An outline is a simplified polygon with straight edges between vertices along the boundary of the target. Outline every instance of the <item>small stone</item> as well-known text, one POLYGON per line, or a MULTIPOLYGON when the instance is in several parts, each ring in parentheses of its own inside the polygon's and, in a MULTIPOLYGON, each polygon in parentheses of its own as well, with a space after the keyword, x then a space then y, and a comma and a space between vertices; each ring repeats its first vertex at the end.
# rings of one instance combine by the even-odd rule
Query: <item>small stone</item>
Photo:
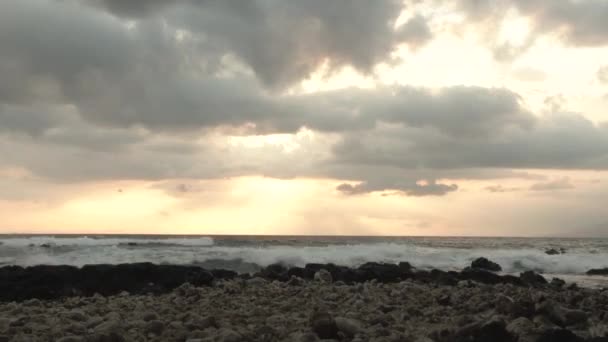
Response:
POLYGON ((238 333, 233 330, 229 329, 221 329, 218 333, 217 338, 218 336, 217 341, 222 342, 237 342, 242 341, 242 336, 238 333))
POLYGON ((58 339, 56 342, 81 342, 84 340, 80 337, 72 336, 66 336, 58 339))
POLYGON ((291 286, 302 286, 304 282, 302 278, 292 275, 287 284, 291 286))
POLYGON ((73 311, 69 311, 66 315, 69 319, 74 321, 83 322, 87 320, 87 316, 83 311, 79 310, 71 310, 73 311))
POLYGON ((341 317, 335 317, 335 323, 338 330, 348 337, 352 337, 361 332, 362 330, 362 325, 359 321, 352 319, 341 317))
POLYGON ((164 323, 158 320, 153 320, 148 322, 147 322, 144 328, 144 332, 147 333, 151 333, 157 335, 161 335, 165 327, 164 323))
POLYGON ((142 319, 145 321, 149 321, 158 320, 158 315, 154 312, 146 312, 142 315, 142 319))
POLYGON ((506 330, 513 335, 518 336, 518 340, 533 340, 534 330, 535 328, 534 323, 525 317, 519 317, 512 321, 506 326, 506 330))
POLYGON ((269 283, 268 282, 266 279, 259 277, 256 277, 246 280, 246 284, 249 286, 263 286, 269 283))
POLYGON ((314 280, 323 283, 330 283, 333 281, 332 276, 330 272, 324 269, 319 269, 314 275, 314 280))
POLYGON ((313 332, 315 332, 318 337, 322 339, 327 339, 338 338, 338 328, 334 319, 328 312, 324 311, 316 311, 311 315, 310 319, 310 323, 313 332))

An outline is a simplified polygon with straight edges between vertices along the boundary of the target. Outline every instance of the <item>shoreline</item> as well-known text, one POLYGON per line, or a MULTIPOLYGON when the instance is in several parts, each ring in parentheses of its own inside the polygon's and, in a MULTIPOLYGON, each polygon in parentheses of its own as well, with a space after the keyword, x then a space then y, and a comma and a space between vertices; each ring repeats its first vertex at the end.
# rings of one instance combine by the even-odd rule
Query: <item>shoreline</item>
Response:
MULTIPOLYGON (((571 280, 584 279, 593 279, 596 285, 602 282, 608 283, 608 269, 592 270, 585 275, 557 277, 547 277, 530 270, 517 274, 502 273, 501 266, 483 258, 478 258, 471 266, 458 271, 445 271, 437 269, 417 269, 407 262, 397 264, 368 262, 356 267, 350 267, 331 264, 307 264, 303 267, 272 264, 254 273, 240 273, 225 269, 208 269, 193 265, 161 265, 150 263, 105 264, 87 265, 80 267, 63 265, 13 266, 0 266, 0 302, 34 299, 59 299, 64 297, 101 295, 108 296, 115 295, 124 291, 134 294, 161 294, 169 292, 186 282, 196 286, 211 286, 218 281, 239 279, 244 280, 257 277, 271 281, 289 282, 293 277, 305 280, 314 280, 318 272, 323 270, 335 281, 340 281, 346 284, 354 284, 375 281, 382 283, 392 283, 408 280, 454 286, 460 281, 467 280, 489 285, 504 284, 525 287, 579 287, 577 283, 571 280)), ((585 287, 601 291, 605 287, 595 286, 585 287)))
POLYGON ((544 341, 608 341, 608 327, 605 323, 608 297, 604 291, 579 288, 567 288, 547 285, 530 287, 504 283, 490 285, 464 279, 453 285, 409 279, 385 284, 374 280, 349 285, 332 279, 319 270, 315 280, 304 280, 295 276, 286 282, 260 278, 220 280, 210 285, 197 287, 190 284, 183 284, 169 292, 157 295, 120 293, 112 296, 69 297, 52 300, 31 299, 21 302, 0 303, 0 340, 37 342, 42 341, 74 342, 133 341, 179 341, 190 342, 213 341, 233 342, 246 341, 356 341, 396 342, 401 341, 423 342, 544 341))

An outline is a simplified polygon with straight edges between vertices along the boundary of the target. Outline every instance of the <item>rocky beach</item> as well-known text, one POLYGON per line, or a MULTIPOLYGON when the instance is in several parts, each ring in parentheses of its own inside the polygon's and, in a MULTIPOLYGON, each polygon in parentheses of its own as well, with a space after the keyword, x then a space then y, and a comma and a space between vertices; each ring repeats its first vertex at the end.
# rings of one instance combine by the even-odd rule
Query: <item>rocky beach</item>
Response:
POLYGON ((549 280, 534 272, 525 272, 518 276, 495 274, 500 266, 480 257, 469 267, 459 272, 417 270, 407 263, 393 264, 368 263, 355 268, 324 264, 310 264, 303 267, 268 266, 256 274, 243 274, 222 270, 207 270, 189 266, 162 266, 150 264, 96 265, 81 268, 61 266, 45 266, 24 268, 13 266, 0 268, 0 341, 59 341, 63 342, 90 341, 321 341, 410 341, 414 342, 473 341, 608 341, 608 290, 584 288, 555 279, 549 280))

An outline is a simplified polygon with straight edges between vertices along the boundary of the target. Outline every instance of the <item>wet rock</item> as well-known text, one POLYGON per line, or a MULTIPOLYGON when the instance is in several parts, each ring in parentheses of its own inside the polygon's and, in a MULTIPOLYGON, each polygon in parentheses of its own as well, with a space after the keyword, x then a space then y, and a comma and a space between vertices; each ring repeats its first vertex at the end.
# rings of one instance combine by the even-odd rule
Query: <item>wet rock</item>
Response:
POLYGON ((553 287, 557 288, 561 288, 565 286, 566 284, 567 283, 563 280, 559 278, 552 278, 551 282, 550 280, 550 285, 553 287))
POLYGON ((310 320, 310 325, 312 330, 319 338, 323 339, 327 339, 338 338, 338 328, 334 319, 328 312, 324 311, 316 311, 311 315, 310 320))
POLYGON ((474 268, 486 270, 494 272, 498 272, 502 271, 502 267, 498 264, 487 259, 488 258, 481 257, 476 259, 471 263, 471 267, 474 268))
POLYGON ((284 265, 277 263, 268 266, 264 268, 259 272, 260 276, 267 279, 274 280, 286 281, 289 279, 287 273, 287 269, 284 265))
POLYGON ((359 280, 370 280, 375 279, 379 282, 385 283, 390 282, 395 282, 401 280, 404 273, 401 267, 395 264, 385 263, 368 262, 361 265, 357 268, 356 272, 359 277, 359 280))
POLYGON ((604 268, 600 269, 592 269, 586 272, 587 275, 608 275, 608 268, 604 268))
POLYGON ((163 293, 168 292, 182 284, 188 282, 198 286, 205 285, 210 285, 213 280, 213 275, 200 267, 176 265, 156 265, 149 263, 134 263, 132 264, 106 265, 86 265, 81 268, 70 266, 60 266, 42 265, 23 268, 18 266, 5 266, 0 268, 0 297, 1 301, 14 300, 20 301, 33 298, 42 299, 54 299, 79 295, 91 296, 97 293, 104 295, 114 295, 124 291, 134 294, 145 293, 163 293))
POLYGON ((530 286, 541 286, 547 284, 547 282, 545 278, 541 275, 533 271, 526 271, 520 274, 520 279, 526 284, 530 286))
POLYGON ((559 250, 552 248, 549 249, 544 252, 548 255, 556 255, 561 254, 559 250))
POLYGON ((332 276, 330 272, 324 269, 320 269, 322 270, 317 271, 314 276, 314 280, 323 283, 331 283, 333 280, 332 276))

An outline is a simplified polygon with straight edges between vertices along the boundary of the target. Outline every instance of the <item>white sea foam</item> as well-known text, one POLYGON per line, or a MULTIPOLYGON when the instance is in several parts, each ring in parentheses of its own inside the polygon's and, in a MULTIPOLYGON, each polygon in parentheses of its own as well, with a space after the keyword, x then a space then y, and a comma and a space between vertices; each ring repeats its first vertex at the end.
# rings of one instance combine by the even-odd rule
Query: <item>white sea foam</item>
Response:
POLYGON ((86 237, 76 238, 65 238, 33 237, 31 238, 3 239, 0 248, 0 255, 4 264, 30 265, 43 264, 64 264, 80 266, 87 264, 107 263, 111 264, 135 262, 146 262, 176 264, 210 263, 215 260, 239 260, 244 263, 251 263, 263 266, 278 262, 301 267, 307 263, 332 263, 349 266, 356 266, 368 261, 383 262, 394 262, 407 261, 419 268, 437 268, 447 270, 458 270, 470 265, 471 261, 478 257, 486 257, 500 264, 506 273, 515 273, 527 270, 535 270, 553 274, 584 274, 588 269, 608 267, 608 252, 583 249, 571 249, 566 254, 554 255, 546 255, 543 248, 457 248, 420 246, 409 243, 367 243, 346 245, 308 246, 273 245, 269 246, 226 246, 214 244, 212 238, 146 239, 112 238, 104 239, 86 237), (32 244, 38 246, 45 243, 51 244, 52 248, 26 247, 32 244), (130 242, 138 243, 136 247, 125 245, 130 242))
POLYGON ((209 246, 213 245, 213 239, 209 237, 181 238, 150 238, 122 237, 116 238, 94 237, 83 236, 81 237, 62 237, 40 236, 34 236, 30 237, 13 237, 0 239, 0 245, 10 247, 17 247, 40 246, 44 245, 51 246, 71 246, 75 247, 94 246, 112 246, 133 244, 138 245, 172 245, 195 246, 209 246))

